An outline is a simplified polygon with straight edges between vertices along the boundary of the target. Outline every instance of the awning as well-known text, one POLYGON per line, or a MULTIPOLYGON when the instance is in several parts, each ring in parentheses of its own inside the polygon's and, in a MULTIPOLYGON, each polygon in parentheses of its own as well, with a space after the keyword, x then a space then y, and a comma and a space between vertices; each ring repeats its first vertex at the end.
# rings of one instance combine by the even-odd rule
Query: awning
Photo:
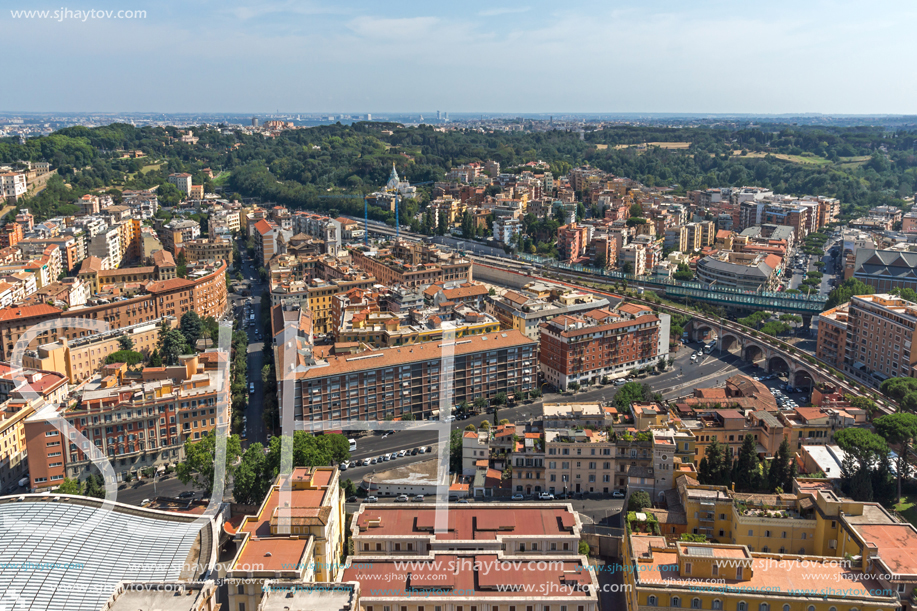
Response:
POLYGON ((432 412, 432 416, 435 417, 436 417, 440 414, 440 410, 433 410, 432 412))

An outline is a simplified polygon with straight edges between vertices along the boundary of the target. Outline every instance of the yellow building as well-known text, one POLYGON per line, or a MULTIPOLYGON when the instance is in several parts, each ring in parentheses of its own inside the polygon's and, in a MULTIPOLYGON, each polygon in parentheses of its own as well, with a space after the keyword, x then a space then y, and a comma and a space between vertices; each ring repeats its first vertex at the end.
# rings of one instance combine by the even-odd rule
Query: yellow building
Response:
POLYGON ((861 560, 841 561, 829 557, 752 553, 745 545, 691 543, 683 542, 668 545, 664 537, 634 533, 624 538, 624 578, 628 611, 647 609, 672 611, 679 609, 726 611, 891 611, 900 607, 900 603, 890 584, 865 571, 866 562, 861 560))
POLYGON ((343 567, 340 562, 344 552, 344 501, 339 484, 339 470, 335 467, 300 467, 293 470, 287 491, 279 476, 255 515, 247 516, 234 533, 238 551, 226 575, 229 588, 229 610, 253 610, 259 608, 265 582, 271 581, 276 588, 285 584, 338 581, 343 567))
MULTIPOLYGON (((110 354, 121 350, 119 339, 123 336, 130 338, 133 343, 132 351, 139 352, 147 359, 158 346, 160 324, 163 318, 129 327, 117 329, 103 334, 88 335, 69 342, 65 337, 56 342, 41 345, 35 350, 27 351, 23 357, 23 366, 27 368, 61 372, 66 375, 71 384, 77 384, 94 376, 101 368, 110 354)), ((165 318, 174 329, 179 322, 173 317, 165 318)))

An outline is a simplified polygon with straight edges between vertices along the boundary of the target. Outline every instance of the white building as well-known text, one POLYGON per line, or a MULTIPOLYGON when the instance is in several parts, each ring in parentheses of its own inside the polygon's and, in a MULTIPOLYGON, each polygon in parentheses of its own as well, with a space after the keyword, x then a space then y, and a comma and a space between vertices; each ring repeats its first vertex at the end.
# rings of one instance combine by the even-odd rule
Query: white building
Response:
POLYGON ((175 185, 180 190, 186 194, 190 194, 192 183, 192 178, 191 174, 185 173, 175 173, 169 175, 168 182, 175 185))
POLYGON ((0 174, 0 191, 5 199, 11 203, 15 203, 20 197, 26 193, 27 189, 27 183, 25 174, 12 172, 8 172, 0 174))
POLYGON ((519 219, 511 218, 498 218, 493 221, 493 235, 494 239, 504 244, 511 244, 515 235, 521 233, 523 228, 522 223, 519 219))

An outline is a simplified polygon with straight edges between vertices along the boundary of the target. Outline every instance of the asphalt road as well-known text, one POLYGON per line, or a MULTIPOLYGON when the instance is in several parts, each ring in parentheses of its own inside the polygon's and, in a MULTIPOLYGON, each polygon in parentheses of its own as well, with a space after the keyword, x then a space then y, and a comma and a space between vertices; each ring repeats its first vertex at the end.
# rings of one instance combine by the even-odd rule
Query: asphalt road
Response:
POLYGON ((247 420, 246 435, 243 436, 243 448, 255 442, 266 444, 267 430, 263 421, 263 383, 261 379, 261 370, 264 363, 263 347, 264 339, 258 339, 256 334, 263 331, 260 323, 262 307, 269 307, 269 304, 262 304, 262 296, 265 286, 260 280, 257 264, 251 260, 245 260, 245 244, 239 243, 240 250, 243 254, 243 276, 251 282, 251 297, 234 300, 238 304, 242 304, 250 298, 252 303, 247 315, 245 308, 241 305, 234 306, 234 317, 241 322, 249 338, 248 351, 248 379, 250 384, 254 384, 254 392, 249 393, 249 401, 245 413, 247 420), (250 324, 252 314, 254 314, 254 324, 250 324))
POLYGON ((170 497, 175 498, 179 494, 186 491, 196 491, 196 498, 201 498, 201 492, 193 488, 190 484, 184 485, 174 475, 165 479, 153 482, 149 480, 144 480, 139 486, 136 482, 132 484, 128 484, 126 488, 118 490, 117 501, 133 505, 140 505, 143 500, 148 499, 152 499, 157 496, 170 497))

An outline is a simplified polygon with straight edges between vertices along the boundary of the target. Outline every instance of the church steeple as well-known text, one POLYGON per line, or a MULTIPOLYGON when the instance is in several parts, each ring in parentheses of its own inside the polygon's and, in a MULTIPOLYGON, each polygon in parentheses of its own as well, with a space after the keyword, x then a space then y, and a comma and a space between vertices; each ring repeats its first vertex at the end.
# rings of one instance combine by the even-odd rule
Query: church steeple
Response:
POLYGON ((395 163, 393 161, 392 167, 392 171, 389 179, 387 185, 388 188, 396 188, 399 186, 400 180, 395 167, 395 163))

